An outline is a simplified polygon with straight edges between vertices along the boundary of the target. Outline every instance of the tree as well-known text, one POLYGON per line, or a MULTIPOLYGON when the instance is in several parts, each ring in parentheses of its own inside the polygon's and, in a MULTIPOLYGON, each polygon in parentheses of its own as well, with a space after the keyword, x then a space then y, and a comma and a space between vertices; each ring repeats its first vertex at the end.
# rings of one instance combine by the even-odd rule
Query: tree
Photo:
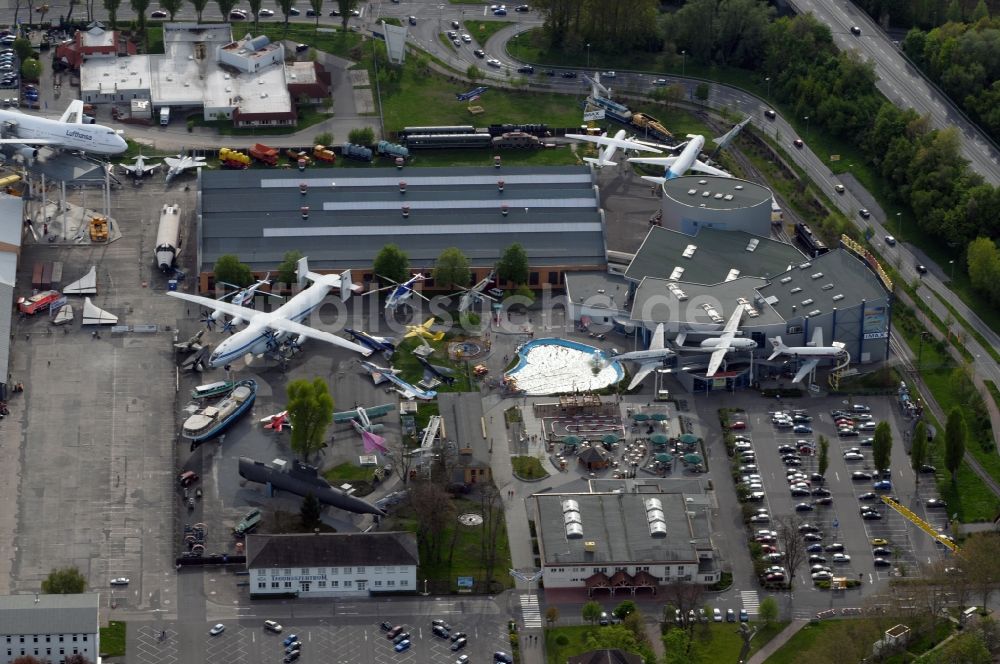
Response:
POLYGON ((315 15, 315 24, 318 29, 319 20, 322 15, 323 7, 323 0, 309 0, 310 7, 313 11, 315 15))
POLYGON ((547 607, 545 615, 547 624, 551 627, 558 621, 559 617, 559 610, 555 605, 547 607))
POLYGON ((593 624, 599 619, 602 612, 602 607, 597 601, 587 601, 582 607, 581 611, 583 619, 593 624))
POLYGON ((117 14, 121 4, 121 0, 102 0, 103 5, 108 14, 108 19, 112 30, 115 30, 117 26, 117 14))
POLYGON ((586 636, 585 647, 590 650, 599 649, 618 649, 628 652, 638 653, 647 664, 655 664, 656 660, 646 640, 638 638, 634 631, 623 625, 609 625, 597 630, 593 630, 586 636))
POLYGON ((481 69, 474 64, 470 64, 466 71, 466 77, 474 83, 483 78, 483 73, 481 69))
POLYGON ((337 5, 340 13, 342 24, 342 30, 347 31, 348 27, 348 23, 351 16, 351 12, 355 9, 358 3, 358 0, 337 0, 337 5))
POLYGON ((311 381, 303 379, 290 382, 287 387, 287 402, 288 418, 292 427, 290 444, 292 451, 307 460, 314 454, 325 447, 326 431, 333 418, 334 401, 330 395, 325 381, 318 377, 311 381))
POLYGON ((44 664, 41 660, 31 655, 24 655, 17 658, 13 660, 12 664, 44 664))
POLYGON ((295 4, 295 0, 276 0, 276 5, 281 13, 284 17, 284 27, 286 34, 288 29, 291 11, 295 4))
POLYGON ((429 563, 441 562, 442 545, 446 530, 450 527, 460 527, 454 525, 454 507, 452 498, 442 486, 436 483, 422 481, 411 484, 409 490, 409 500, 417 521, 417 539, 422 561, 426 560, 429 563))
POLYGON ((144 43, 148 48, 148 40, 146 32, 147 18, 147 11, 150 4, 150 0, 129 0, 131 8, 135 12, 138 30, 143 35, 144 43))
POLYGON ((237 256, 230 254, 226 254, 219 257, 216 262, 214 268, 214 278, 216 283, 224 281, 235 285, 239 287, 245 287, 250 285, 254 280, 252 272, 248 266, 240 262, 237 256))
POLYGON ((394 244, 388 244, 383 247, 374 260, 373 269, 377 276, 399 283, 405 282, 409 277, 409 262, 407 254, 394 244))
POLYGON ((1000 558, 997 554, 1000 549, 1000 535, 993 533, 980 533, 970 536, 962 545, 961 551, 962 559, 962 570, 967 577, 974 590, 980 594, 981 606, 988 607, 989 597, 1000 585, 1000 558))
POLYGON ((798 529, 803 522, 798 516, 794 515, 777 519, 778 548, 785 553, 784 563, 789 575, 790 588, 794 588, 793 582, 798 568, 805 559, 806 555, 801 536, 798 529))
POLYGON ((509 281, 517 285, 522 285, 527 283, 529 276, 529 266, 527 254, 522 245, 518 243, 513 243, 507 247, 500 259, 497 268, 497 275, 501 281, 509 281))
POLYGON ((777 602, 774 597, 769 595, 760 602, 759 609, 759 616, 764 622, 768 626, 778 618, 778 614, 779 608, 777 602))
POLYGON ((704 587, 699 584, 680 581, 674 581, 663 586, 663 596, 665 601, 669 604, 675 607, 680 614, 683 620, 687 620, 688 612, 697 607, 704 591, 704 587))
POLYGON ((91 661, 81 654, 77 653, 66 657, 63 661, 63 664, 92 664, 91 661))
POLYGON ((163 10, 167 12, 171 21, 174 21, 176 13, 181 9, 185 2, 185 0, 159 0, 159 4, 163 10))
POLYGON ((20 70, 22 78, 27 81, 37 81, 40 79, 41 71, 41 65, 38 59, 30 58, 23 61, 20 70))
POLYGON ((956 480, 956 475, 964 457, 966 434, 966 424, 960 408, 956 405, 948 415, 945 432, 945 466, 951 474, 953 484, 956 480))
POLYGON ((196 14, 197 22, 200 23, 202 22, 202 16, 204 11, 207 6, 209 0, 189 0, 190 3, 195 10, 196 14))
POLYGON ((285 253, 282 262, 278 265, 277 280, 286 284, 290 287, 297 282, 297 263, 304 256, 299 250, 290 250, 285 253))
POLYGON ((920 468, 926 461, 928 441, 927 440, 927 427, 922 419, 917 424, 913 431, 911 443, 910 455, 911 467, 914 471, 916 476, 915 481, 919 483, 920 473, 920 468))
POLYGON ((977 631, 969 631, 958 635, 919 660, 928 664, 964 664, 976 662, 989 662, 993 659, 981 633, 977 631))
POLYGON ((373 144, 375 139, 374 130, 370 127, 364 127, 351 130, 349 133, 349 142, 364 146, 369 146, 373 144))
POLYGON ((86 589, 87 584, 85 579, 77 567, 73 566, 59 569, 53 569, 41 585, 42 592, 46 594, 76 594, 83 593, 86 589))
POLYGON ((819 435, 819 445, 818 470, 819 474, 824 476, 829 465, 829 441, 825 436, 819 435))
POLYGON ((459 248, 451 247, 443 250, 436 262, 433 272, 435 283, 442 286, 463 288, 468 286, 471 280, 471 273, 468 260, 459 248))
POLYGON ((23 37, 17 37, 14 42, 13 47, 18 58, 22 62, 35 57, 34 49, 33 49, 29 40, 23 37))
POLYGON ((322 507, 318 499, 312 491, 309 491, 303 499, 300 508, 300 516, 303 528, 312 529, 318 526, 321 521, 321 517, 322 507))
POLYGON ((620 620, 624 620, 627 616, 636 612, 637 611, 637 607, 634 601, 630 600, 625 600, 612 610, 613 615, 620 620))
POLYGON ((664 645, 665 655, 663 664, 699 664, 704 660, 697 648, 697 644, 690 631, 681 629, 671 629, 662 635, 661 639, 664 645))
POLYGON ((892 443, 892 433, 888 422, 882 421, 876 426, 872 448, 873 460, 876 470, 880 473, 890 467, 890 463, 892 443))
POLYGON ((230 22, 230 13, 234 7, 235 7, 239 0, 215 0, 223 19, 223 22, 230 22))
POLYGON ((479 485, 480 495, 480 513, 483 518, 483 523, 480 527, 481 559, 483 566, 487 588, 491 588, 499 550, 499 536, 505 524, 504 519, 503 501, 499 490, 491 483, 479 485))

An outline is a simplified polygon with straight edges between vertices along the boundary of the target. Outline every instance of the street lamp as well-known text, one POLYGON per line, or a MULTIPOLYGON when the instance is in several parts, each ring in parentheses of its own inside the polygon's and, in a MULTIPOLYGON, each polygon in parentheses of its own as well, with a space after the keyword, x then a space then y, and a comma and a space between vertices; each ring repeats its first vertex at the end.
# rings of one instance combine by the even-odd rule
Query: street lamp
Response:
POLYGON ((953 281, 954 279, 954 269, 955 261, 953 260, 949 260, 950 270, 950 280, 953 281))
POLYGON ((765 78, 765 82, 767 83, 767 97, 769 101, 770 94, 770 90, 771 76, 770 78, 769 76, 765 78))
POLYGON ((804 119, 807 125, 807 130, 806 132, 807 140, 809 140, 809 123, 810 117, 805 115, 804 119))
POLYGON ((592 44, 588 43, 586 44, 587 50, 587 66, 589 70, 590 64, 590 49, 591 45, 592 44))
POLYGON ((900 237, 901 238, 901 212, 897 212, 896 214, 897 218, 897 233, 900 237))
POLYGON ((687 75, 686 74, 686 50, 682 50, 681 52, 682 56, 682 77, 687 75))

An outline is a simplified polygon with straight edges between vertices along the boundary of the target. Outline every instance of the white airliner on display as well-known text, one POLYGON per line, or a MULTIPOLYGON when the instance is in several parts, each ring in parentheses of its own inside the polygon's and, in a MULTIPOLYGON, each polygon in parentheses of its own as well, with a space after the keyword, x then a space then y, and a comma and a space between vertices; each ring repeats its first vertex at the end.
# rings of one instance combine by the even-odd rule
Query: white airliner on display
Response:
POLYGON ((729 173, 704 163, 698 159, 705 144, 704 136, 698 135, 688 135, 688 141, 675 147, 684 146, 680 155, 675 157, 651 158, 630 158, 628 162, 664 166, 666 170, 663 177, 642 176, 644 179, 661 184, 667 180, 678 178, 686 174, 688 170, 692 170, 723 177, 732 177, 729 173))
POLYGON ((134 178, 139 179, 144 177, 153 173, 163 165, 162 163, 152 164, 147 165, 145 156, 139 154, 134 160, 133 164, 122 163, 118 165, 124 173, 130 175, 134 178))
POLYGON ((312 284, 287 301, 282 306, 270 313, 257 312, 251 309, 231 303, 174 291, 169 291, 168 295, 247 321, 247 326, 221 342, 209 358, 209 364, 214 367, 224 366, 247 355, 251 357, 278 350, 286 343, 300 344, 309 338, 327 342, 368 356, 371 350, 330 333, 318 330, 300 323, 320 306, 329 291, 334 288, 340 289, 342 299, 346 301, 352 291, 357 291, 361 288, 352 284, 349 270, 339 275, 323 275, 309 272, 307 258, 298 260, 297 274, 300 287, 308 279, 312 284))
MULTIPOLYGON (((222 296, 216 301, 224 301, 228 299, 235 306, 253 308, 255 295, 259 292, 267 296, 283 300, 282 296, 266 291, 259 290, 262 286, 271 285, 268 272, 264 278, 247 287, 242 287, 223 281, 219 281, 215 283, 230 287, 236 290, 222 296)), ((225 322, 225 313, 217 310, 202 319, 210 329, 214 323, 223 322, 223 331, 231 331, 244 322, 242 317, 235 317, 225 322)))
POLYGON ((827 347, 823 346, 823 339, 822 328, 817 328, 814 333, 812 341, 809 346, 789 347, 784 344, 780 335, 770 340, 774 351, 767 360, 772 360, 782 355, 797 357, 808 357, 792 380, 793 384, 799 382, 816 367, 819 362, 824 359, 832 359, 840 357, 846 353, 846 345, 841 342, 833 341, 831 346, 827 347))
POLYGON ((124 138, 116 131, 103 125, 83 123, 83 102, 75 99, 57 121, 12 110, 0 110, 0 130, 3 134, 0 143, 6 145, 16 154, 28 159, 35 159, 38 155, 37 145, 101 155, 114 155, 125 151, 128 147, 124 138))
POLYGON ((714 377, 726 355, 733 351, 757 348, 756 342, 748 338, 739 338, 735 336, 742 315, 745 310, 744 305, 739 305, 734 311, 724 328, 720 336, 704 339, 699 345, 704 349, 713 349, 705 377, 714 377))
POLYGON ((608 359, 623 361, 634 361, 638 363, 637 371, 627 389, 631 390, 640 383, 654 370, 661 367, 664 361, 676 353, 672 350, 666 347, 664 336, 664 326, 661 322, 655 329, 649 347, 645 350, 611 354, 608 359))
POLYGON ((576 134, 566 134, 566 138, 591 142, 603 147, 598 158, 584 157, 583 160, 598 167, 617 165, 613 160, 616 150, 633 150, 663 153, 660 149, 651 146, 640 142, 625 139, 626 133, 624 129, 618 131, 613 138, 606 135, 595 136, 576 134))

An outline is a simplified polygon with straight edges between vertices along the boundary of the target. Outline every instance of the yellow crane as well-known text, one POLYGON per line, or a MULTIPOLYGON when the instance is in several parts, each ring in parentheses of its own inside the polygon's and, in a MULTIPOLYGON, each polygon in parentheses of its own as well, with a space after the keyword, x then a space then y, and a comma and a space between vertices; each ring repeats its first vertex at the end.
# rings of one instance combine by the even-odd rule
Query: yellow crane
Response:
POLYGON ((945 546, 954 553, 959 553, 959 547, 949 538, 936 531, 933 527, 910 510, 888 496, 882 495, 880 497, 883 502, 926 533, 945 546))

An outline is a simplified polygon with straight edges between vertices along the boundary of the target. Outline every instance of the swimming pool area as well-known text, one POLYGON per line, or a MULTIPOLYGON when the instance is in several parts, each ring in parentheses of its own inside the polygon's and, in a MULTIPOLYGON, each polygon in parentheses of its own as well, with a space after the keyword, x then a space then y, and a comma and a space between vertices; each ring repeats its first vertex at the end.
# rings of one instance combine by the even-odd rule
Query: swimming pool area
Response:
POLYGON ((608 362, 600 350, 594 347, 576 342, 557 338, 545 338, 530 341, 522 345, 518 350, 519 361, 515 367, 505 373, 505 380, 510 387, 528 395, 547 395, 574 392, 587 392, 613 385, 624 378, 624 370, 618 361, 608 362))

